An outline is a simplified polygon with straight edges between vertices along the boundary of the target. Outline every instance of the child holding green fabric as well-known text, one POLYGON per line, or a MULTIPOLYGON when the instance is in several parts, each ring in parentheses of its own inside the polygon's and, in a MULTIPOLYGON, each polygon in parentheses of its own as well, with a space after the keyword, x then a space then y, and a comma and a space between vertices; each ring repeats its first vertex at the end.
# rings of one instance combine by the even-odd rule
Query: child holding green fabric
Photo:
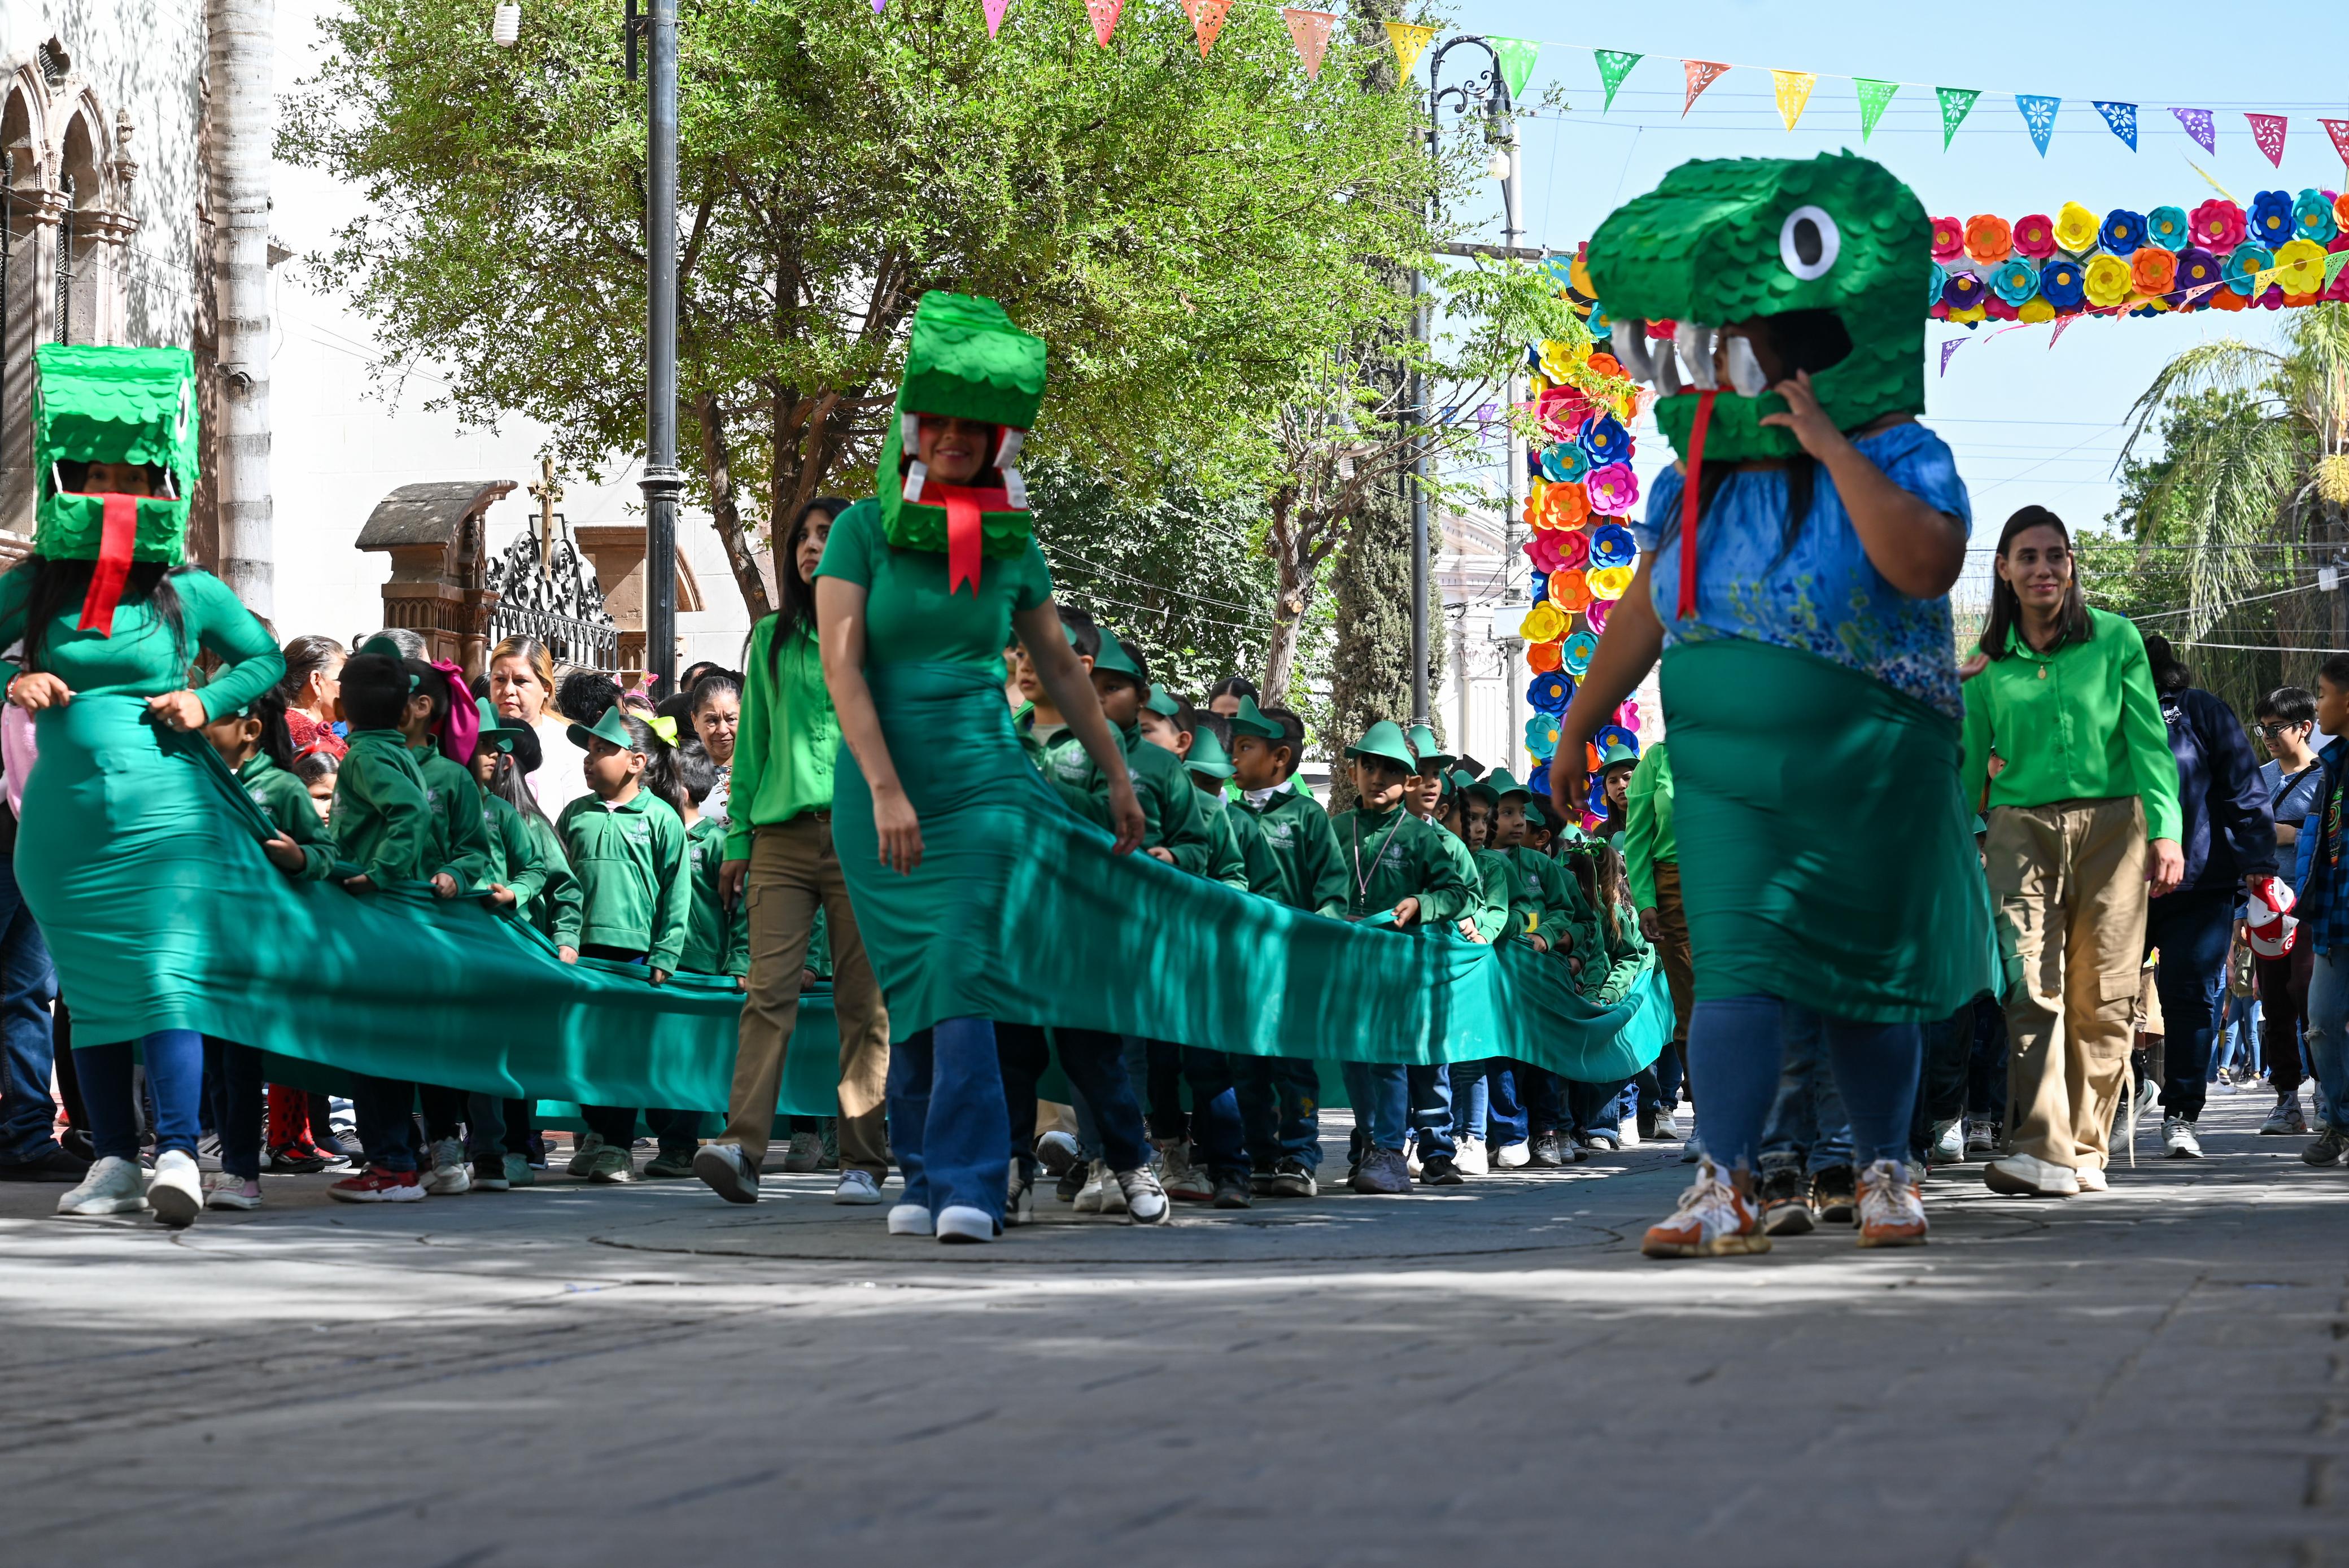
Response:
MULTIPOLYGON (((484 699, 471 771, 482 793, 485 827, 492 855, 487 875, 488 903, 543 932, 549 896, 565 898, 574 909, 579 896, 562 846, 526 780, 540 765, 542 753, 536 731, 519 720, 505 719, 484 699)), ((534 1183, 528 1101, 468 1094, 467 1125, 472 1190, 495 1191, 534 1183)))
MULTIPOLYGON (((1402 930, 1455 921, 1479 896, 1439 830, 1403 809, 1405 787, 1419 765, 1400 727, 1382 719, 1347 749, 1360 804, 1331 820, 1331 827, 1348 858, 1349 918, 1388 920, 1402 930)), ((1415 1101, 1428 1109, 1418 1129, 1422 1180, 1431 1185, 1457 1185, 1464 1180, 1455 1163, 1449 1123, 1448 1074, 1441 1068, 1414 1068, 1393 1063, 1348 1062, 1344 1069, 1349 1095, 1357 1113, 1357 1166, 1350 1181, 1357 1193, 1392 1195, 1411 1190, 1404 1146, 1415 1101)))
MULTIPOLYGON (((574 723, 568 737, 586 753, 582 771, 590 792, 567 805, 557 823, 581 888, 581 907, 556 927, 555 941, 577 955, 646 966, 651 985, 664 985, 678 965, 689 928, 691 893, 684 825, 662 798, 672 784, 670 751, 645 721, 626 715, 615 705, 593 727, 574 723)), ((589 1129, 570 1162, 570 1173, 597 1183, 626 1183, 636 1179, 630 1150, 636 1135, 638 1108, 582 1107, 589 1129)))

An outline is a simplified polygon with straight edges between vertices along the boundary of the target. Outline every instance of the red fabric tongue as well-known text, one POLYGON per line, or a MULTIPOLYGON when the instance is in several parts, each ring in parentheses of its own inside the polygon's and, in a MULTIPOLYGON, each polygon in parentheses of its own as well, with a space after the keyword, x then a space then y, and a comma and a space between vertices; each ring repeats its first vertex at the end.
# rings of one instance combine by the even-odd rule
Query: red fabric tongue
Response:
POLYGON ((947 512, 947 566, 950 595, 968 583, 976 598, 980 573, 983 539, 981 515, 984 511, 1012 511, 1008 492, 1000 486, 986 489, 945 484, 933 480, 925 485, 922 497, 926 502, 935 498, 947 512))
POLYGON ((103 510, 100 549, 77 629, 99 632, 100 636, 110 637, 114 614, 128 578, 135 539, 138 497, 107 492, 102 497, 103 510))
POLYGON ((1700 487, 1703 449, 1716 391, 1709 389, 1697 392, 1698 402, 1691 430, 1686 478, 1682 491, 1680 549, 1681 579, 1677 617, 1684 619, 1693 616, 1696 612, 1698 574, 1696 530, 1701 508, 1700 487))

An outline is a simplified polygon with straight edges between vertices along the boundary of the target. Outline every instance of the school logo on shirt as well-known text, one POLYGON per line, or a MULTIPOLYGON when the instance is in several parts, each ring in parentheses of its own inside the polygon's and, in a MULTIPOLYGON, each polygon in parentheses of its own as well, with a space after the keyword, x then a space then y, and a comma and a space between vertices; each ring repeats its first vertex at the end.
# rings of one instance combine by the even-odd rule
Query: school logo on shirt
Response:
POLYGON ((644 818, 638 817, 623 824, 624 834, 634 843, 649 843, 649 823, 644 818))
POLYGON ((429 808, 437 811, 440 803, 441 792, 438 788, 428 785, 425 791, 429 808))
POLYGON ((1285 820, 1259 820, 1260 825, 1268 841, 1285 849, 1293 847, 1294 824, 1285 820))
POLYGON ((1079 785, 1085 783, 1090 766, 1090 757, 1080 746, 1064 749, 1052 758, 1054 768, 1061 780, 1066 783, 1079 785))
POLYGON ((260 788, 254 788, 248 790, 249 797, 255 804, 265 810, 269 803, 265 790, 260 788))

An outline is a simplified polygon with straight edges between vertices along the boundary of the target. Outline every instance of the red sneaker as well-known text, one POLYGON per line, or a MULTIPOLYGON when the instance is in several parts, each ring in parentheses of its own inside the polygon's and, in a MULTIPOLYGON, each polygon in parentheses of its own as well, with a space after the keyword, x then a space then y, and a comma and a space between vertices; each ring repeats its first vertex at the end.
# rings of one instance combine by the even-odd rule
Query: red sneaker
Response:
POLYGON ((1669 1220, 1647 1231, 1641 1251, 1651 1258, 1706 1257, 1765 1253, 1772 1249, 1771 1238, 1762 1228, 1759 1204, 1743 1195, 1712 1160, 1700 1160, 1695 1182, 1682 1197, 1679 1209, 1669 1220))
POLYGON ((378 1166, 332 1184, 328 1190, 331 1198, 348 1202, 397 1202, 420 1201, 428 1195, 415 1171, 393 1171, 378 1166))
POLYGON ((1859 1199, 1858 1246, 1870 1248, 1924 1244, 1928 1237, 1928 1222, 1918 1188, 1910 1181, 1909 1171, 1901 1161, 1878 1161, 1860 1172, 1858 1184, 1859 1199))

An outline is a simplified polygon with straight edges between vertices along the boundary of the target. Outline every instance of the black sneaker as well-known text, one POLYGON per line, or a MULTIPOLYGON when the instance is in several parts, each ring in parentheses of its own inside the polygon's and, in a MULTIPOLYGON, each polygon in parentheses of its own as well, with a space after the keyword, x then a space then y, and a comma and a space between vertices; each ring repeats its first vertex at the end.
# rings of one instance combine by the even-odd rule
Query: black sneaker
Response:
POLYGON ((1651 1106, 1639 1108, 1636 1114, 1636 1124, 1639 1136, 1644 1140, 1654 1140, 1658 1133, 1657 1108, 1651 1106))
POLYGON ((1816 1227, 1810 1199, 1810 1185, 1800 1170, 1784 1169, 1770 1171, 1764 1176, 1760 1191, 1764 1232, 1774 1235, 1797 1235, 1810 1233, 1816 1227))
POLYGON ((1812 1181, 1812 1202, 1819 1220, 1825 1222, 1846 1224, 1854 1223, 1857 1209, 1857 1178, 1853 1168, 1847 1165, 1837 1165, 1821 1170, 1812 1181))
POLYGON ((1072 1203, 1085 1183, 1092 1164, 1090 1161, 1079 1160, 1057 1178, 1053 1191, 1056 1200, 1064 1203, 1072 1203))
POLYGON ((1216 1209, 1244 1209, 1252 1207, 1251 1180, 1237 1173, 1226 1171, 1214 1176, 1212 1203, 1216 1209))
POLYGON ((30 1161, 0 1162, 0 1181, 22 1182, 62 1182, 69 1185, 80 1182, 87 1178, 93 1161, 83 1159, 62 1146, 57 1146, 41 1157, 30 1161))
POLYGON ((1465 1178, 1452 1157, 1444 1155, 1434 1155, 1423 1161, 1419 1181, 1430 1186, 1454 1186, 1465 1184, 1465 1178))
POLYGON ((1529 1161, 1533 1166, 1542 1168, 1559 1168, 1568 1163, 1557 1133, 1553 1131, 1537 1133, 1530 1139, 1529 1161))
POLYGON ((1318 1181, 1314 1170, 1299 1159, 1288 1158, 1281 1161, 1277 1166, 1271 1179, 1271 1194, 1278 1197, 1295 1198, 1312 1198, 1318 1194, 1318 1181))
POLYGON ((1258 1197, 1275 1196, 1274 1173, 1270 1171, 1252 1171, 1249 1177, 1250 1194, 1258 1197))

